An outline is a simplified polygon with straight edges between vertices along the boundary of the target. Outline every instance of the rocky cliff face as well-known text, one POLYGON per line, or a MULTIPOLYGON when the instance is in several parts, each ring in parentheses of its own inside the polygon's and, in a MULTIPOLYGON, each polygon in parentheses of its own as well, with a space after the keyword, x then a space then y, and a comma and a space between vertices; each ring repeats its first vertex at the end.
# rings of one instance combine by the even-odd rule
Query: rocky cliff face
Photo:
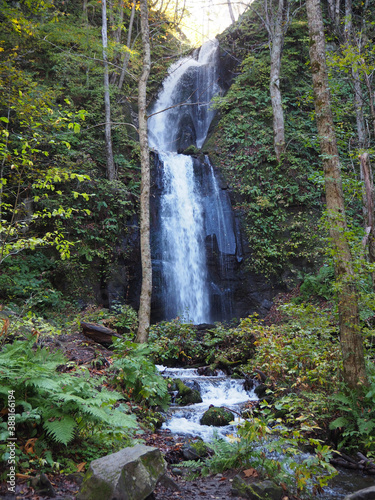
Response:
MULTIPOLYGON (((211 165, 209 158, 201 152, 210 152, 210 137, 214 134, 217 121, 214 117, 206 140, 200 151, 196 146, 197 135, 192 113, 185 110, 179 116, 177 133, 178 141, 177 151, 193 152, 194 173, 198 183, 199 194, 202 198, 205 240, 204 244, 206 253, 211 314, 212 322, 244 317, 254 312, 265 315, 272 305, 272 298, 284 288, 277 283, 253 272, 249 264, 251 252, 241 228, 241 213, 232 211, 233 194, 228 185, 222 178, 218 169, 211 165), (212 186, 214 177, 216 181, 216 188, 212 186), (218 191, 213 194, 214 188, 218 191)), ((137 221, 133 219, 129 233, 119 244, 127 246, 129 257, 113 263, 108 280, 101 288, 99 293, 101 301, 110 306, 115 301, 124 301, 138 309, 141 277, 139 243, 139 233, 135 228, 137 221)), ((153 260, 152 322, 167 319, 163 298, 164 280, 162 269, 163 261, 161 238, 160 202, 163 190, 162 164, 155 153, 152 172, 151 219, 151 240, 153 260)), ((220 50, 217 60, 218 83, 223 92, 229 88, 233 79, 238 61, 231 57, 227 52, 220 50)), ((197 79, 197 71, 193 67, 184 77, 184 91, 187 97, 193 94, 197 79)))

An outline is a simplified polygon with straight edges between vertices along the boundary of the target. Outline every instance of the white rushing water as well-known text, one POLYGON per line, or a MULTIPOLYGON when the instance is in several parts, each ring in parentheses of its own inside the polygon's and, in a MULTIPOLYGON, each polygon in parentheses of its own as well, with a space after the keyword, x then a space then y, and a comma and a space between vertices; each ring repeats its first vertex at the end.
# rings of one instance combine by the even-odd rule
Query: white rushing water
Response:
POLYGON ((162 152, 160 157, 164 165, 164 190, 161 202, 162 236, 163 270, 167 285, 166 294, 170 299, 177 314, 186 322, 203 323, 207 321, 207 313, 209 309, 209 298, 207 286, 206 256, 204 250, 204 239, 202 213, 202 208, 199 198, 196 193, 192 159, 188 156, 162 152))
POLYGON ((210 305, 205 247, 204 242, 205 236, 202 211, 203 207, 194 172, 192 157, 176 153, 177 145, 183 131, 181 120, 188 121, 191 133, 199 147, 203 144, 214 112, 209 107, 210 100, 219 90, 216 73, 216 61, 218 42, 214 40, 203 45, 199 52, 198 58, 185 58, 172 65, 162 90, 153 108, 149 122, 149 146, 156 150, 163 164, 163 190, 161 198, 162 266, 163 281, 165 285, 163 292, 165 313, 169 319, 178 316, 185 322, 201 323, 210 322, 210 305))
POLYGON ((173 378, 179 378, 186 384, 200 392, 202 399, 202 403, 195 404, 183 407, 175 406, 171 407, 167 417, 167 421, 163 424, 163 428, 168 429, 174 434, 181 436, 200 437, 207 443, 214 438, 216 434, 221 437, 225 437, 236 432, 236 424, 220 427, 214 427, 200 424, 200 420, 205 412, 211 405, 218 406, 224 406, 234 412, 235 418, 234 422, 239 421, 238 414, 245 403, 249 401, 253 401, 258 399, 253 391, 246 391, 243 387, 244 380, 236 379, 231 379, 222 372, 218 372, 218 376, 200 376, 196 370, 192 369, 181 369, 167 368, 160 366, 158 368, 163 375, 173 378))
POLYGON ((182 114, 186 111, 191 113, 195 126, 197 147, 201 147, 206 137, 214 112, 209 105, 212 97, 221 91, 217 81, 216 59, 218 48, 218 41, 215 39, 204 44, 201 48, 197 59, 190 57, 180 59, 169 68, 168 76, 163 83, 163 87, 153 108, 148 122, 149 126, 149 146, 157 151, 176 151, 176 135, 180 132, 177 128, 182 114), (187 79, 195 79, 195 87, 192 92, 189 86, 187 93, 187 79))

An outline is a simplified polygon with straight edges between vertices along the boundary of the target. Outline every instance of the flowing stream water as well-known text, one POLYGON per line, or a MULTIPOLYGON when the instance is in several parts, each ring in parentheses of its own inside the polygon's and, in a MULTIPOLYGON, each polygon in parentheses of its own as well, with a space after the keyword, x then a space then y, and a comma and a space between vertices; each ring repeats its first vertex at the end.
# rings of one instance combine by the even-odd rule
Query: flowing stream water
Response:
POLYGON ((201 376, 196 369, 186 369, 167 368, 159 365, 158 370, 165 376, 173 378, 178 378, 186 385, 191 388, 199 391, 202 399, 201 403, 194 404, 187 406, 172 405, 168 413, 166 422, 163 424, 163 428, 168 429, 173 433, 177 435, 189 437, 201 437, 206 443, 213 439, 215 434, 224 439, 229 434, 233 434, 236 429, 236 425, 231 425, 220 427, 215 427, 199 424, 204 413, 211 405, 216 406, 224 406, 234 412, 235 420, 238 420, 238 415, 246 402, 250 401, 254 401, 258 399, 253 391, 246 391, 244 388, 244 380, 238 379, 232 379, 218 370, 216 376, 201 376))
MULTIPOLYGON (((235 421, 239 420, 237 416, 241 411, 246 402, 259 400, 253 390, 247 392, 243 386, 244 380, 230 378, 219 370, 217 376, 201 376, 196 369, 184 368, 169 368, 162 366, 157 367, 164 377, 178 378, 186 385, 199 391, 203 401, 200 403, 187 406, 180 406, 172 404, 166 416, 166 420, 162 428, 167 429, 180 438, 201 437, 206 444, 216 437, 226 439, 228 435, 236 435, 237 421, 235 424, 221 427, 214 427, 200 424, 200 420, 210 405, 227 408, 233 411, 235 415, 235 421)), ((322 494, 316 496, 316 500, 341 500, 348 494, 374 485, 375 481, 372 476, 364 476, 358 473, 342 469, 322 494)), ((309 454, 302 454, 300 458, 308 458, 309 454)), ((280 455, 276 459, 281 460, 280 455)))

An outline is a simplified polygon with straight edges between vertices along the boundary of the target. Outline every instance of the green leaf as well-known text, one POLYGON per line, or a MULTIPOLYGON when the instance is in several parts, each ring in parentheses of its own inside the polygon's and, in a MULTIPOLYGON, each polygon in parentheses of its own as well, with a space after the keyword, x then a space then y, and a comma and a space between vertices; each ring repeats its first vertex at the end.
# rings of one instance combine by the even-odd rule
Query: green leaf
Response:
POLYGON ((340 417, 330 423, 329 427, 332 431, 333 430, 340 427, 344 427, 349 424, 349 420, 347 418, 343 417, 340 417))

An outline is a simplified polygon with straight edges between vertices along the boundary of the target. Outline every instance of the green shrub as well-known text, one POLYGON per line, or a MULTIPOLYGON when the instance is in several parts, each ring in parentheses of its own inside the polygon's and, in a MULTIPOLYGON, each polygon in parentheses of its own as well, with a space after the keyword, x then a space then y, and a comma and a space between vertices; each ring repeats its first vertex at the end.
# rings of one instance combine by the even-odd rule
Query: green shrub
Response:
POLYGON ((202 345, 198 338, 194 325, 182 323, 177 319, 168 322, 164 321, 150 327, 149 342, 151 346, 151 351, 153 358, 156 363, 166 364, 170 366, 174 366, 180 364, 192 364, 201 362, 204 358, 204 350, 202 345))
MULTIPOLYGON (((217 440, 209 445, 215 453, 203 461, 198 462, 202 467, 201 471, 203 475, 222 472, 228 469, 237 468, 254 468, 263 476, 271 477, 277 484, 284 483, 292 493, 298 494, 299 498, 310 498, 310 493, 319 493, 338 472, 329 463, 332 452, 328 446, 324 446, 316 439, 304 437, 301 432, 283 426, 280 421, 275 423, 272 417, 266 411, 264 417, 247 420, 238 427, 238 436, 229 436, 230 441, 217 440), (314 453, 306 457, 298 446, 306 446, 306 444, 314 448, 314 453)), ((182 464, 197 469, 197 462, 192 461, 182 464)))
POLYGON ((369 457, 375 458, 375 377, 370 380, 370 387, 366 390, 364 394, 346 389, 339 393, 332 396, 332 399, 337 411, 341 412, 340 416, 330 423, 330 429, 335 430, 339 430, 340 436, 340 440, 338 444, 338 448, 345 448, 349 450, 355 450, 359 449, 369 457))
POLYGON ((150 359, 150 348, 144 344, 137 344, 119 339, 115 339, 114 343, 115 357, 111 370, 114 374, 115 384, 119 386, 127 392, 129 398, 136 402, 143 403, 154 407, 159 406, 164 409, 168 407, 170 400, 168 392, 168 382, 160 374, 154 364, 150 359))
MULTIPOLYGON (((135 417, 125 414, 126 407, 120 406, 115 409, 115 404, 123 397, 120 393, 108 390, 103 385, 103 379, 93 378, 86 368, 81 367, 73 374, 58 373, 57 368, 68 361, 60 352, 52 352, 45 348, 34 346, 35 337, 31 336, 25 341, 16 340, 11 344, 4 345, 0 353, 0 396, 3 408, 7 408, 7 399, 10 392, 15 397, 15 421, 18 436, 24 435, 28 438, 36 437, 48 440, 53 443, 59 443, 66 445, 76 437, 90 433, 102 435, 103 439, 129 439, 137 428, 135 417)), ((4 442, 8 436, 7 421, 0 423, 0 439, 4 442)), ((6 452, 6 446, 2 445, 2 453, 6 452)))

